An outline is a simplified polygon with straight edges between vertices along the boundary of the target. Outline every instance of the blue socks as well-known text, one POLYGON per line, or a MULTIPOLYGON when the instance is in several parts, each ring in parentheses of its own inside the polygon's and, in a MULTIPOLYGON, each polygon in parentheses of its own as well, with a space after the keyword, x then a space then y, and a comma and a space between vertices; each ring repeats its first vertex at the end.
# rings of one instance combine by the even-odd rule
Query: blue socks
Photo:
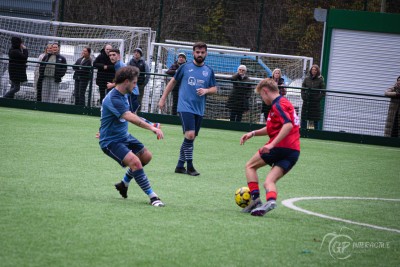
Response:
POLYGON ((151 187, 150 183, 143 169, 138 169, 140 170, 133 171, 129 168, 124 177, 122 180, 127 188, 129 184, 132 179, 135 179, 136 182, 143 191, 151 198, 157 196, 153 191, 151 187))
POLYGON ((179 159, 178 162, 177 167, 179 168, 183 168, 184 166, 185 160, 187 163, 187 167, 189 168, 193 168, 193 163, 192 165, 193 158, 194 140, 190 140, 186 138, 184 138, 184 140, 181 146, 179 159))

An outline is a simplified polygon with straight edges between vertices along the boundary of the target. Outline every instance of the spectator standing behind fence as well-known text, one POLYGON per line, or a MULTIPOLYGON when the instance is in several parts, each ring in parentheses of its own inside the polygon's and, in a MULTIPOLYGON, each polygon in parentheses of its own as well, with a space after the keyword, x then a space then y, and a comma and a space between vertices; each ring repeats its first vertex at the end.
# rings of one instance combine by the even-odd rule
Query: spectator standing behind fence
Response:
POLYGON ((399 76, 396 83, 395 83, 393 87, 389 88, 385 91, 385 96, 390 97, 390 102, 387 116, 384 135, 387 137, 400 137, 400 76, 399 76))
POLYGON ((311 67, 309 74, 304 80, 302 84, 302 88, 309 88, 301 90, 301 95, 303 102, 301 114, 301 128, 306 129, 307 127, 307 121, 313 121, 314 129, 319 129, 319 122, 321 119, 321 100, 325 95, 324 90, 316 90, 319 89, 325 89, 325 84, 324 79, 321 75, 319 66, 315 64, 311 67))
MULTIPOLYGON (((181 51, 178 55, 178 60, 174 62, 171 66, 166 72, 166 74, 173 76, 174 76, 177 70, 181 65, 186 63, 186 54, 182 52, 181 51)), ((177 106, 178 102, 179 92, 180 83, 177 83, 173 89, 172 92, 173 99, 172 110, 172 115, 177 115, 177 106)))
POLYGON ((52 46, 52 52, 45 55, 40 66, 39 73, 38 87, 38 91, 37 100, 40 101, 53 103, 57 103, 58 97, 59 86, 62 79, 65 75, 67 70, 67 63, 66 58, 59 54, 59 45, 55 42, 52 46))
POLYGON ((20 90, 21 83, 27 81, 27 76, 26 71, 27 65, 28 51, 23 42, 21 38, 17 37, 11 37, 11 46, 12 46, 9 50, 9 77, 11 85, 10 90, 3 96, 6 98, 14 98, 15 94, 20 90))
POLYGON ((98 69, 97 73, 96 84, 97 84, 99 88, 100 98, 100 104, 102 103, 105 96, 112 88, 110 89, 107 88, 107 83, 112 82, 114 78, 115 74, 115 70, 114 65, 110 60, 109 56, 109 52, 112 48, 111 44, 106 44, 99 54, 95 60, 94 59, 93 66, 98 69))
POLYGON ((150 72, 149 67, 143 58, 143 53, 142 49, 139 47, 134 49, 133 54, 134 52, 134 57, 129 61, 128 65, 134 66, 138 68, 140 70, 140 74, 138 80, 137 85, 139 89, 139 94, 138 98, 139 104, 139 111, 143 105, 142 101, 144 94, 144 89, 148 82, 150 77, 147 73, 150 72))
POLYGON ((247 68, 245 65, 240 65, 238 68, 237 73, 232 76, 231 79, 233 82, 233 88, 227 102, 227 107, 230 111, 230 121, 241 122, 243 113, 249 110, 249 101, 251 93, 251 84, 243 84, 250 82, 250 79, 246 76, 247 68))
MULTIPOLYGON (((276 69, 274 69, 272 73, 272 78, 278 85, 279 90, 279 94, 282 96, 285 96, 286 94, 286 90, 282 85, 284 84, 284 80, 282 77, 282 73, 280 69, 278 68, 276 69)), ((268 105, 263 102, 262 105, 262 112, 264 116, 265 121, 267 121, 268 115, 269 112, 272 106, 273 105, 268 105)))
MULTIPOLYGON (((46 54, 51 53, 52 51, 52 44, 47 44, 42 54, 40 54, 37 60, 39 62, 41 62, 46 54)), ((39 74, 40 64, 37 64, 35 68, 34 75, 34 83, 33 88, 37 90, 37 85, 39 77, 39 74)))
POLYGON ((75 71, 73 77, 75 81, 74 98, 75 96, 75 105, 85 105, 85 95, 88 84, 92 77, 92 72, 90 68, 87 68, 92 66, 92 61, 90 57, 91 55, 91 47, 85 47, 82 51, 81 57, 76 61, 73 67, 75 71))

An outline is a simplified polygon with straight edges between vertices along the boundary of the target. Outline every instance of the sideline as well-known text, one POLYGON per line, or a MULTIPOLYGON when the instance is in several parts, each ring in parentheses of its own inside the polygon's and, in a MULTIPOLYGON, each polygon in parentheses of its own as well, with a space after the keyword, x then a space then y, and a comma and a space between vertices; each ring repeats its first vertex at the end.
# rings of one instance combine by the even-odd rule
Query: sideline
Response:
POLYGON ((400 230, 398 229, 383 227, 375 225, 363 223, 358 222, 339 218, 326 215, 310 211, 300 208, 294 205, 295 202, 305 200, 323 200, 327 199, 330 200, 334 199, 345 200, 364 200, 387 201, 400 201, 400 199, 375 198, 361 197, 301 197, 297 198, 293 198, 284 200, 283 199, 282 204, 288 208, 305 213, 311 215, 326 219, 358 225, 375 229, 380 230, 388 231, 398 233, 400 234, 400 230))

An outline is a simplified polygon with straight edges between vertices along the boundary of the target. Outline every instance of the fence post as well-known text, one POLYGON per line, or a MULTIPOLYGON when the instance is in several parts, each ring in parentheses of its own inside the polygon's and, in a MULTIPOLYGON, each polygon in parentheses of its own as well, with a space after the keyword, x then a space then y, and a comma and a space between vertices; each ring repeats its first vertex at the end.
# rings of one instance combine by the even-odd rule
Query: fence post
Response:
POLYGON ((160 4, 159 8, 160 8, 159 14, 159 18, 157 30, 156 41, 158 44, 160 41, 161 29, 162 25, 163 9, 163 0, 160 0, 160 4))
POLYGON ((93 91, 93 78, 94 68, 92 65, 90 68, 90 73, 89 90, 88 94, 87 107, 91 108, 89 107, 91 107, 91 102, 93 91))
POLYGON ((263 15, 265 0, 260 0, 262 1, 261 3, 261 7, 259 19, 259 23, 257 35, 257 44, 256 51, 259 52, 260 45, 260 41, 262 26, 263 15))

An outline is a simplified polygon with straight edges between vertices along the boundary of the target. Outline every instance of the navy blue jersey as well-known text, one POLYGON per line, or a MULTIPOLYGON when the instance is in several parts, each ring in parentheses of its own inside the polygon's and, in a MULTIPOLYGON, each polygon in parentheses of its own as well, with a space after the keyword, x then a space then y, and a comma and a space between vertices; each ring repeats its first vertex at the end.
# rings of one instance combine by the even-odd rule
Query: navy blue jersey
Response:
POLYGON ((180 67, 176 72, 174 76, 175 80, 180 84, 177 112, 187 112, 203 116, 205 111, 206 95, 202 96, 197 95, 197 89, 202 88, 208 88, 216 86, 216 82, 214 72, 209 66, 205 64, 201 66, 198 66, 192 62, 188 62, 180 67))
POLYGON ((101 115, 100 138, 100 145, 102 148, 106 147, 109 143, 117 141, 118 142, 124 140, 129 136, 128 129, 128 123, 125 119, 121 118, 123 114, 130 110, 130 106, 127 97, 114 88, 107 94, 103 101, 101 109, 101 115))

